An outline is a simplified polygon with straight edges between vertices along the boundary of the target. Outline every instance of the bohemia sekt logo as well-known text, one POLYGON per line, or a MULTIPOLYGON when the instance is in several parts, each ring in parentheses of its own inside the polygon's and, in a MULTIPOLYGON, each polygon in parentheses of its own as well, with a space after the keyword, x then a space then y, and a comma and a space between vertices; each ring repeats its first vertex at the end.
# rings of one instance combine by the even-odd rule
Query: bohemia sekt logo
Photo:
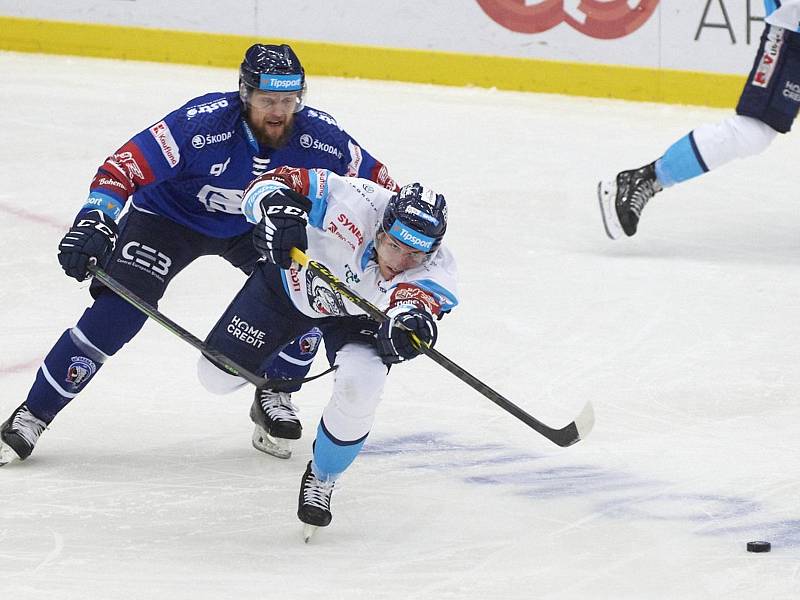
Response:
POLYGON ((623 37, 635 31, 648 20, 657 7, 659 0, 477 0, 478 4, 489 17, 506 28, 519 33, 542 33, 564 22, 585 35, 600 39, 614 39, 623 37))

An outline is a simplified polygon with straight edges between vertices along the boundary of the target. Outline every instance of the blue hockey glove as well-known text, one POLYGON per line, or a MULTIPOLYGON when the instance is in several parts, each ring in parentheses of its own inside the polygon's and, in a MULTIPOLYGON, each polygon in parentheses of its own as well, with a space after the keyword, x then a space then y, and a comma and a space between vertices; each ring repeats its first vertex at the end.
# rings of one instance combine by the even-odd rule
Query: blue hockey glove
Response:
POLYGON ((112 252, 116 243, 118 232, 117 225, 113 219, 99 210, 92 210, 79 214, 71 228, 61 241, 58 248, 58 259, 63 269, 67 275, 81 281, 87 278, 89 261, 95 258, 98 264, 103 264, 105 260, 112 252))
POLYGON ((426 311, 413 306, 399 305, 386 312, 390 320, 381 324, 377 338, 377 346, 380 357, 385 364, 392 364, 412 359, 420 353, 419 349, 415 346, 410 334, 413 332, 421 341, 426 343, 431 347, 435 344, 437 336, 437 327, 433 317, 426 311), (411 331, 408 331, 398 326, 402 324, 411 331))
POLYGON ((308 213, 311 209, 311 203, 309 199, 291 189, 281 188, 271 192, 260 200, 260 204, 262 212, 262 218, 253 231, 253 242, 257 250, 268 260, 283 269, 290 269, 292 261, 290 253, 293 246, 302 251, 306 251, 308 246, 306 228, 308 213))

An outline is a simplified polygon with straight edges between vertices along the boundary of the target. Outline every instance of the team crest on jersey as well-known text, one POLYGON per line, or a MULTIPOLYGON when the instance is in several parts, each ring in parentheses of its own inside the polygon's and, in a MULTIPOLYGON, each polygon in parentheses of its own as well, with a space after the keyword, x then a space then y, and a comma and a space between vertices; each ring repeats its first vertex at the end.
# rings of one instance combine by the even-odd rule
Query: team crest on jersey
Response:
POLYGON ((306 293, 309 304, 314 311, 326 316, 337 316, 346 315, 347 313, 343 300, 340 293, 332 289, 324 280, 310 272, 306 271, 306 293))
POLYGON ((302 354, 313 354, 316 350, 322 338, 322 332, 316 327, 299 338, 299 349, 302 354))
POLYGON ((96 364, 90 359, 84 356, 72 356, 70 365, 68 367, 65 381, 71 385, 73 389, 79 388, 93 376, 97 369, 96 364))

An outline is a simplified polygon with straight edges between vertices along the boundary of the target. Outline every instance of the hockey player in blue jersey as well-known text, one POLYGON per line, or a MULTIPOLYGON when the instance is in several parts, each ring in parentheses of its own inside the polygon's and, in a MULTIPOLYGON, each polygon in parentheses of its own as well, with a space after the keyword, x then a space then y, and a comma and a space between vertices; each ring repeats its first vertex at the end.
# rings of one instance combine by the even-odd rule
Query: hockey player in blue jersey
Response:
MULTIPOLYGON (((87 279, 89 261, 98 261, 112 277, 154 306, 177 274, 201 255, 216 255, 249 274, 261 256, 253 244, 252 227, 241 213, 242 191, 254 177, 280 165, 324 168, 341 175, 365 177, 389 189, 397 189, 384 166, 339 127, 333 117, 322 111, 304 106, 306 87, 304 68, 289 45, 254 45, 247 50, 239 72, 239 91, 211 93, 195 98, 129 140, 101 165, 91 183, 88 198, 59 246, 58 258, 66 274, 80 281, 87 279)), ((0 428, 0 464, 29 457, 41 434, 63 408, 85 388, 105 362, 140 331, 147 317, 95 280, 90 288, 94 301, 73 327, 64 332, 44 359, 26 399, 0 428)), ((267 452, 275 449, 266 436, 282 439, 299 439, 301 430, 289 393, 268 393, 256 398, 251 413, 256 424, 253 445, 267 452)), ((305 376, 316 351, 320 331, 312 328, 278 354, 265 370, 267 377, 293 378, 305 376)), ((276 454, 288 455, 284 446, 276 454)))
MULTIPOLYGON (((442 243, 447 227, 447 209, 444 197, 414 182, 393 193, 364 179, 342 177, 325 170, 282 167, 258 178, 245 190, 242 206, 247 219, 256 224, 255 241, 267 260, 259 264, 208 336, 208 343, 248 369, 258 371, 283 344, 314 326, 322 330, 329 363, 337 365, 331 398, 320 419, 311 460, 302 476, 297 515, 306 526, 307 539, 316 527, 327 526, 331 520, 330 502, 334 483, 357 457, 370 431, 390 365, 414 358, 420 351, 409 336, 409 330, 433 347, 437 337, 436 319, 457 306, 455 258, 442 243), (348 299, 304 267, 293 264, 290 253, 293 246, 305 252, 362 297, 386 312, 391 319, 380 326, 348 299), (257 331, 258 343, 239 335, 244 322, 249 331, 257 331)), ((245 384, 244 379, 231 375, 202 356, 197 370, 201 381, 210 392, 226 394, 245 384)))
POLYGON ((620 172, 613 180, 600 182, 597 189, 603 221, 607 235, 613 239, 635 235, 642 211, 652 197, 665 188, 703 174, 736 159, 758 154, 767 148, 778 133, 788 133, 800 109, 800 0, 765 0, 765 27, 753 66, 736 108, 736 114, 719 123, 702 125, 672 144, 658 160, 639 168, 620 172))

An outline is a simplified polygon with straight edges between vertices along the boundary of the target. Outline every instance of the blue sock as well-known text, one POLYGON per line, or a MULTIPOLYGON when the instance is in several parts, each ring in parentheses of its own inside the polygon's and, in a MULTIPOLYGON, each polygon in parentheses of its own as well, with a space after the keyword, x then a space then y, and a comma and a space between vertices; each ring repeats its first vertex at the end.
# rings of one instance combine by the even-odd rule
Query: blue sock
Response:
POLYGON ((664 155, 656 161, 655 169, 658 180, 664 188, 700 175, 709 170, 702 158, 695 144, 693 133, 690 132, 667 149, 664 155))
POLYGON ((322 481, 336 478, 349 467, 361 450, 368 434, 355 441, 342 441, 337 439, 329 433, 325 427, 323 420, 320 420, 317 432, 317 436, 313 446, 313 467, 315 476, 322 481))
POLYGON ((29 410, 40 419, 48 423, 75 397, 81 392, 102 366, 105 361, 138 333, 146 320, 145 315, 111 292, 103 292, 84 313, 76 326, 64 332, 45 358, 37 374, 26 401, 29 410))

